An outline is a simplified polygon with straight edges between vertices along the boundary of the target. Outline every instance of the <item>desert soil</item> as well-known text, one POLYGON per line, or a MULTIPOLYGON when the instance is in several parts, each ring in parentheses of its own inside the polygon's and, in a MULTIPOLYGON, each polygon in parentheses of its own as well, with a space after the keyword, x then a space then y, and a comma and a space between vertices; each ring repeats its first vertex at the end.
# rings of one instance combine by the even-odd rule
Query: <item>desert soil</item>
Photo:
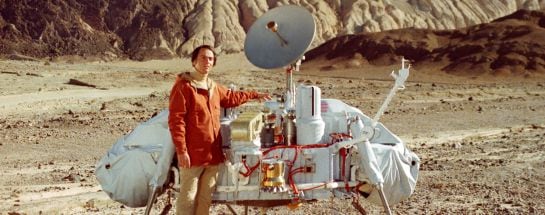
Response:
MULTIPOLYGON (((169 92, 177 73, 191 67, 187 58, 161 61, 133 62, 78 62, 63 60, 54 62, 36 61, 0 61, 0 214, 143 214, 143 208, 129 208, 113 201, 103 192, 94 175, 95 165, 117 139, 157 112, 167 108, 169 92), (94 86, 68 84, 71 78, 94 86)), ((382 121, 389 129, 402 138, 421 159, 421 169, 415 193, 407 200, 392 207, 394 214, 545 214, 545 110, 545 79, 538 76, 528 78, 513 76, 455 76, 446 74, 435 68, 420 65, 413 68, 405 90, 398 92, 382 121)), ((398 65, 378 67, 364 66, 360 68, 337 66, 322 70, 327 62, 302 65, 302 72, 295 73, 294 81, 310 81, 322 89, 322 98, 338 98, 359 109, 373 117, 394 82, 387 75, 398 65)), ((256 90, 279 94, 283 91, 285 78, 282 70, 264 71, 251 66, 241 55, 221 56, 212 78, 225 85, 236 84, 239 88, 256 90)), ((349 200, 334 199, 305 204, 293 212, 282 206, 268 209, 266 214, 358 214, 349 200)), ((382 214, 382 207, 359 200, 370 214, 382 214)), ((213 205, 213 214, 230 214, 225 205, 213 205)), ((260 108, 259 103, 249 103, 243 108, 260 108)), ((249 207, 250 214, 259 214, 260 208, 249 207)), ((244 208, 236 205, 235 210, 242 212, 244 208)))

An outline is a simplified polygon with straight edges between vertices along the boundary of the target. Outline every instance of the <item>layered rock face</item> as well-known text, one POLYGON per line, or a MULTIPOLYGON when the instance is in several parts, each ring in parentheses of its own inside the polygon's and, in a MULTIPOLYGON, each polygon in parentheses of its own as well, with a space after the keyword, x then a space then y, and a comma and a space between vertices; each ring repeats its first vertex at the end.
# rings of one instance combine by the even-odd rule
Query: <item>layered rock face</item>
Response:
POLYGON ((5 0, 0 3, 0 53, 5 54, 17 53, 37 57, 47 57, 65 55, 124 57, 139 60, 167 58, 186 55, 197 46, 203 44, 213 44, 220 53, 231 53, 243 50, 245 34, 256 19, 268 10, 282 5, 293 4, 303 6, 314 15, 317 26, 316 35, 313 46, 317 46, 327 40, 342 35, 366 32, 374 32, 411 27, 429 29, 454 29, 487 22, 520 9, 538 10, 545 7, 545 0, 499 0, 495 1, 483 0, 386 0, 382 1, 370 0, 183 0, 66 0, 41 1, 37 0, 5 0))
POLYGON ((402 29, 386 31, 375 33, 363 33, 355 35, 346 35, 335 38, 306 53, 307 60, 319 58, 338 61, 347 61, 353 63, 367 63, 377 65, 388 65, 398 62, 402 56, 410 60, 416 65, 425 65, 434 64, 441 67, 446 72, 457 74, 477 75, 482 74, 505 75, 529 75, 533 73, 545 74, 545 40, 540 38, 545 38, 545 10, 534 11, 520 10, 514 13, 491 22, 454 30, 402 29))

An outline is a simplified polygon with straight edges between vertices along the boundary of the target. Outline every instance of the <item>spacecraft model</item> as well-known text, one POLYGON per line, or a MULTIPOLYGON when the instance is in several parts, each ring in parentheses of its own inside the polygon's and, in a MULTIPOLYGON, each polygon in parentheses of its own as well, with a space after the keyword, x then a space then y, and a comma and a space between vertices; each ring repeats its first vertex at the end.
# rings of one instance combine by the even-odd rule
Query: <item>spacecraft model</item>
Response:
MULTIPOLYGON (((408 77, 410 67, 403 58, 399 71, 391 74, 395 81, 392 88, 374 117, 370 118, 358 109, 336 99, 322 98, 320 87, 309 84, 293 85, 292 74, 298 72, 302 60, 314 37, 316 26, 312 15, 305 9, 299 6, 287 5, 270 10, 257 19, 248 31, 245 43, 245 53, 249 61, 256 66, 265 69, 285 68, 286 78, 285 92, 277 98, 267 102, 259 109, 240 112, 235 108, 223 109, 221 119, 222 146, 228 160, 222 165, 213 198, 213 202, 229 205, 237 205, 270 207, 284 205, 294 208, 303 203, 322 199, 352 199, 355 208, 364 213, 357 200, 361 198, 383 206, 386 213, 391 214, 390 206, 406 199, 414 192, 418 176, 420 161, 417 155, 410 151, 402 140, 386 128, 379 120, 397 91, 404 89, 404 83, 408 77)), ((96 175, 104 190, 111 198, 131 207, 146 207, 146 214, 150 213, 152 207, 158 196, 179 189, 177 167, 173 163, 174 149, 168 128, 168 109, 140 125, 130 133, 121 138, 97 165, 96 175)))

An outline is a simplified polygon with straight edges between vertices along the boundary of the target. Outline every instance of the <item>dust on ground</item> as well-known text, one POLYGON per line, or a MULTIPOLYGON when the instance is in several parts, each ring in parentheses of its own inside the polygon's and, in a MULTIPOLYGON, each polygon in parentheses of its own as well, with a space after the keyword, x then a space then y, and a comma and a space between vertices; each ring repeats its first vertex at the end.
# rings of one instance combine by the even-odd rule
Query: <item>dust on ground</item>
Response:
MULTIPOLYGON (((143 214, 143 208, 128 208, 111 200, 102 191, 94 175, 95 164, 120 137, 161 110, 167 108, 169 92, 177 73, 191 68, 187 58, 161 61, 133 62, 84 62, 0 61, 0 214, 143 214), (88 84, 88 86, 67 84, 71 78, 88 84)), ((404 91, 399 91, 381 121, 421 157, 422 164, 416 191, 409 199, 392 207, 395 214, 462 213, 543 214, 545 210, 545 139, 545 79, 517 77, 471 77, 450 75, 432 68, 414 67, 404 91)), ((311 82, 322 89, 322 98, 336 98, 362 110, 366 115, 373 116, 393 84, 388 74, 399 66, 334 68, 323 71, 324 62, 301 66, 302 71, 293 77, 296 82, 311 82)), ((234 84, 239 88, 266 91, 272 94, 281 94, 284 88, 285 75, 282 70, 264 71, 251 66, 242 55, 223 55, 212 78, 225 85, 234 84)), ((305 204, 293 212, 283 207, 267 209, 267 214, 358 214, 349 200, 332 199, 305 204)), ((371 215, 381 213, 382 207, 368 204, 364 199, 360 201, 371 215)), ((230 214, 224 205, 214 205, 212 209, 214 214, 230 214)), ((244 108, 260 108, 259 103, 249 103, 244 108)), ((251 215, 260 212, 259 208, 249 207, 251 215)), ((242 207, 234 206, 237 211, 242 212, 242 207)))

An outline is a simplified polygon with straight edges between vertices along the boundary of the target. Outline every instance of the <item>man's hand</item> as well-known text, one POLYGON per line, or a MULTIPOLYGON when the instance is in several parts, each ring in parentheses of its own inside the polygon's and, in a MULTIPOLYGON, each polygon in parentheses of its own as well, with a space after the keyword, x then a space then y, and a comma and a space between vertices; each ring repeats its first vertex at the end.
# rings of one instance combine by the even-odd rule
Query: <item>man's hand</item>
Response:
POLYGON ((190 166, 190 158, 187 152, 179 154, 178 155, 178 164, 180 168, 189 168, 190 166))
POLYGON ((268 101, 266 100, 271 100, 271 96, 267 93, 258 93, 258 98, 259 102, 268 101))

